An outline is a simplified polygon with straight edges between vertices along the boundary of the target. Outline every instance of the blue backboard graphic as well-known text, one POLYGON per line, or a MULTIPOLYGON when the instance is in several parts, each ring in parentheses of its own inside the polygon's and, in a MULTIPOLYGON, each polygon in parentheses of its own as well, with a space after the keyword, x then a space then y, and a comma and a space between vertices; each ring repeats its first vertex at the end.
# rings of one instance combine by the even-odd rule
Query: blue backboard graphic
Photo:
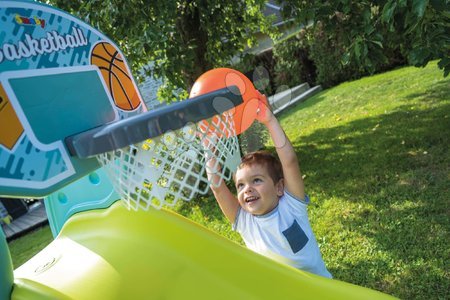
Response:
POLYGON ((104 124, 133 116, 146 111, 145 106, 124 56, 113 42, 97 30, 71 15, 44 4, 28 1, 0 1, 0 195, 23 197, 42 197, 83 176, 100 166, 95 158, 81 159, 70 156, 64 144, 64 138, 104 124))

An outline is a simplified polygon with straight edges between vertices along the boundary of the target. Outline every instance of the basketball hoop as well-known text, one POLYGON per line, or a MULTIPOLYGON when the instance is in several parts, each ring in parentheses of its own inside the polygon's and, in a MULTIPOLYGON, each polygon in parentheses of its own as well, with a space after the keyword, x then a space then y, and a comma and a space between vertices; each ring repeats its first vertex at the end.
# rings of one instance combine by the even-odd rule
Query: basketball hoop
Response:
POLYGON ((218 186, 222 180, 228 181, 240 162, 239 146, 237 136, 249 127, 255 118, 261 95, 254 88, 252 83, 241 73, 231 69, 221 68, 207 72, 198 79, 191 94, 193 98, 152 111, 86 131, 66 138, 66 145, 71 155, 81 158, 96 157, 109 176, 116 190, 122 197, 129 209, 136 210, 140 209, 147 210, 151 207, 174 206, 180 199, 190 201, 196 194, 206 194, 210 184, 218 186), (215 174, 209 182, 206 172, 215 174))
POLYGON ((235 107, 244 102, 236 86, 229 86, 177 103, 73 135, 66 138, 65 143, 71 155, 80 158, 96 157, 109 176, 115 189, 130 209, 136 210, 140 209, 147 210, 151 207, 173 206, 180 199, 188 201, 198 193, 205 194, 208 190, 210 184, 219 184, 209 182, 205 173, 206 163, 205 156, 214 158, 217 165, 216 178, 230 179, 232 172, 236 169, 240 159, 239 144, 236 136, 233 112, 235 107))
POLYGON ((234 129, 232 113, 226 112, 196 123, 189 123, 180 129, 167 132, 160 136, 116 150, 97 155, 97 159, 104 167, 117 191, 122 197, 129 209, 137 210, 141 209, 147 210, 151 207, 174 206, 179 199, 189 201, 197 194, 206 194, 209 188, 209 184, 218 184, 218 182, 209 182, 206 176, 206 157, 215 159, 216 163, 214 170, 219 179, 229 180, 240 161, 239 145, 234 129))

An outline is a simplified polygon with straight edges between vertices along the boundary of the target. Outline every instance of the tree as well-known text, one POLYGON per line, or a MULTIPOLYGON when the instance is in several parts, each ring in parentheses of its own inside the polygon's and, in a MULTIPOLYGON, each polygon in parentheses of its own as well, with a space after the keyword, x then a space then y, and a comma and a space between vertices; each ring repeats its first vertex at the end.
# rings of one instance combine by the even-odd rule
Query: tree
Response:
POLYGON ((381 16, 381 21, 388 26, 389 31, 401 35, 404 39, 405 43, 401 45, 408 58, 410 64, 420 67, 425 66, 431 59, 439 59, 439 67, 444 70, 444 75, 447 76, 450 72, 450 1, 446 0, 431 0, 395 1, 389 0, 384 4, 381 16))
POLYGON ((439 59, 438 65, 444 72, 445 77, 450 73, 450 21, 449 0, 367 0, 355 1, 349 0, 329 1, 313 0, 309 1, 295 0, 285 0, 283 8, 283 15, 287 18, 293 18, 304 24, 312 24, 312 28, 320 28, 329 40, 342 46, 340 56, 342 64, 355 63, 372 72, 376 70, 375 66, 384 63, 386 49, 397 50, 407 57, 410 64, 417 66, 425 66, 431 59, 439 59))
POLYGON ((138 71, 144 68, 147 73, 151 73, 156 77, 163 78, 165 86, 160 92, 160 96, 166 100, 174 100, 173 91, 178 88, 188 91, 197 78, 204 72, 214 67, 223 66, 229 66, 232 58, 256 42, 252 34, 256 31, 272 34, 270 20, 263 15, 265 0, 224 1, 218 0, 117 0, 113 1, 93 0, 46 0, 50 3, 79 17, 106 34, 118 43, 131 65, 134 74, 139 75, 138 71), (146 67, 150 62, 154 62, 152 68, 146 67))

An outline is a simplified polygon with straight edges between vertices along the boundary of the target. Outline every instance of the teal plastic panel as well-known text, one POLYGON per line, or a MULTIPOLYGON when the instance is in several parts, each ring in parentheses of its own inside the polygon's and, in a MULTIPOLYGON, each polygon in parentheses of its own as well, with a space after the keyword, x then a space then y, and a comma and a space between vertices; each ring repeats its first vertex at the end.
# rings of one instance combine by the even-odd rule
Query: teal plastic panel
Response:
POLYGON ((103 167, 97 170, 54 193, 45 198, 45 205, 50 227, 54 237, 56 237, 65 223, 73 214, 84 211, 109 207, 111 204, 120 199, 120 196, 115 192, 111 183, 103 169, 103 167))
POLYGON ((0 299, 10 299, 11 290, 13 285, 13 279, 14 281, 13 274, 12 263, 10 254, 6 240, 2 229, 0 229, 0 299))
POLYGON ((39 75, 20 78, 10 78, 9 82, 29 124, 40 143, 50 144, 56 141, 64 140, 68 136, 91 129, 115 120, 116 116, 112 101, 106 91, 100 73, 96 67, 83 67, 81 68, 73 68, 72 72, 66 71, 72 69, 66 68, 52 74, 45 74, 52 71, 40 71, 39 75), (87 71, 86 68, 93 68, 87 71))

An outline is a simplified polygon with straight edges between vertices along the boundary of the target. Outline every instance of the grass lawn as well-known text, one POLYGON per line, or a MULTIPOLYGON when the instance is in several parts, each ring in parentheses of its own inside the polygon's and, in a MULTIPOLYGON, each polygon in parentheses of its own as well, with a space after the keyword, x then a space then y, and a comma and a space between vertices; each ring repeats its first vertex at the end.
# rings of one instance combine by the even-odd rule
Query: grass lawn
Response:
POLYGON ((49 242, 53 240, 53 237, 49 226, 48 225, 33 231, 22 237, 12 241, 8 244, 12 258, 14 270, 20 266, 42 249, 49 244, 49 242))
MULTIPOLYGON (((435 62, 423 68, 408 67, 346 83, 324 91, 305 102, 282 113, 278 118, 297 151, 305 178, 306 189, 312 200, 309 211, 311 223, 321 248, 325 262, 335 278, 381 291, 405 299, 450 299, 450 252, 449 241, 450 217, 450 77, 444 79, 435 62)), ((176 210, 189 218, 238 243, 243 243, 222 215, 213 198, 204 197, 178 204, 176 210)), ((14 265, 18 266, 38 249, 33 249, 31 254, 23 255, 27 249, 17 246, 21 241, 29 247, 29 235, 10 244, 14 265)), ((45 245, 50 238, 45 237, 39 243, 45 245)))

